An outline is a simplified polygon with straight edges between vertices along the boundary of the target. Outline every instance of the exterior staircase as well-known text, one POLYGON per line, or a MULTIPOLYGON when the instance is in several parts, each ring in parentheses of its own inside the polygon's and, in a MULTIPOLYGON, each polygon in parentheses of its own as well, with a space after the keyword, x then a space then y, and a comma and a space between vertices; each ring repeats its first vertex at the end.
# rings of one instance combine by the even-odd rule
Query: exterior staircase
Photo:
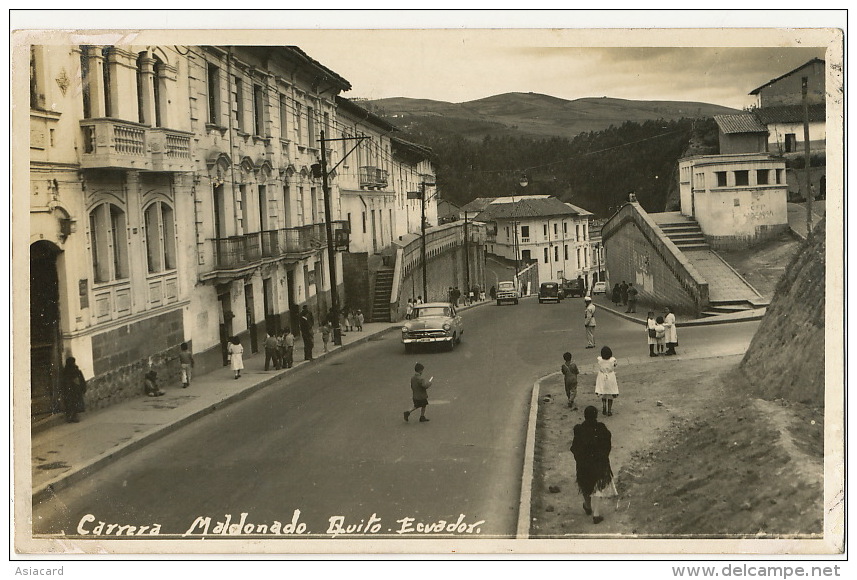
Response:
POLYGON ((710 246, 706 243, 703 232, 697 222, 691 218, 679 215, 677 220, 658 224, 660 228, 673 243, 682 251, 689 250, 708 250, 710 246))
POLYGON ((390 317, 390 299, 392 291, 394 272, 393 268, 383 267, 376 271, 371 318, 371 322, 391 322, 390 317))
POLYGON ((678 212, 664 212, 649 214, 663 232, 678 248, 709 284, 709 308, 700 314, 706 317, 735 313, 765 307, 769 303, 718 254, 706 243, 703 232, 695 220, 678 212))

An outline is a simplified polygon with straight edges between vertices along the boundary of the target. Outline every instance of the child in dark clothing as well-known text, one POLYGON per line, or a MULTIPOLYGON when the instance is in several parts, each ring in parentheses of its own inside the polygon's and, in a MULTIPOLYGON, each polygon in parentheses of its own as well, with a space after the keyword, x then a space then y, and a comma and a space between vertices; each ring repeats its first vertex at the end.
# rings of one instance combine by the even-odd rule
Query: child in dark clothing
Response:
POLYGON ((572 355, 569 351, 563 354, 564 362, 561 368, 564 378, 565 391, 568 399, 568 407, 574 410, 578 410, 574 403, 577 392, 577 387, 579 370, 576 364, 572 360, 572 355))

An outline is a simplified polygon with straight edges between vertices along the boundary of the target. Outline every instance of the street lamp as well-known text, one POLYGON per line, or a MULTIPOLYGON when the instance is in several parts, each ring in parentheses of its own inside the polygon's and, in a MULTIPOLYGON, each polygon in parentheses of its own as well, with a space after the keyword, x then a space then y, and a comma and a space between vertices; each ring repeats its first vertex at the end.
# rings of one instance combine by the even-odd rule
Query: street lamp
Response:
MULTIPOLYGON (((515 236, 514 237, 515 269, 515 276, 516 286, 520 287, 519 274, 520 267, 519 258, 518 222, 517 221, 517 203, 513 193, 513 223, 515 236)), ((527 187, 528 181, 526 174, 522 174, 520 178, 519 183, 522 189, 527 187)))

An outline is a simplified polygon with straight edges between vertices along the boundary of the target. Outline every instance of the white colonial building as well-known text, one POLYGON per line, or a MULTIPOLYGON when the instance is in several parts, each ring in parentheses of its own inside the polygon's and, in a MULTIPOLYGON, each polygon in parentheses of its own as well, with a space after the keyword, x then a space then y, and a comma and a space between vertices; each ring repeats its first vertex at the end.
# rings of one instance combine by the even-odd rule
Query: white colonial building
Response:
POLYGON ((471 219, 489 224, 488 252, 520 264, 520 269, 535 263, 539 281, 573 279, 579 276, 589 280, 596 267, 594 263, 588 224, 594 215, 583 209, 547 195, 532 195, 491 198, 480 198, 463 207, 462 211, 480 211, 471 219))

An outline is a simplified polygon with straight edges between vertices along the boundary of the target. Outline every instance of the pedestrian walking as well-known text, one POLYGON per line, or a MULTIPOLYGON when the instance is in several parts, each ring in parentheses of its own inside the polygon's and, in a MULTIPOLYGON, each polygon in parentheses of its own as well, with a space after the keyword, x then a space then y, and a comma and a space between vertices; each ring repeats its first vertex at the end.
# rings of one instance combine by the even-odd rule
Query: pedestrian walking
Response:
POLYGON ((561 368, 564 378, 564 385, 569 407, 573 410, 577 410, 575 403, 577 392, 579 369, 572 359, 572 355, 569 351, 563 354, 564 362, 561 368))
POLYGON ((84 395, 86 391, 86 382, 82 372, 76 364, 76 359, 73 357, 67 357, 65 365, 62 370, 60 378, 60 383, 61 395, 65 416, 67 422, 79 422, 78 413, 85 411, 85 406, 84 395))
POLYGON ((612 291, 611 300, 614 305, 618 306, 621 301, 621 291, 618 283, 614 285, 612 291))
POLYGON ((666 355, 670 356, 678 354, 675 349, 678 345, 675 315, 671 312, 669 307, 664 307, 663 323, 665 330, 666 355))
POLYGON ((647 338, 647 342, 649 349, 649 356, 654 357, 658 356, 655 352, 655 348, 657 344, 656 331, 656 325, 657 323, 653 311, 649 311, 647 314, 646 328, 647 338))
POLYGON ((284 362, 285 368, 292 368, 294 361, 294 353, 295 337, 288 326, 284 332, 283 336, 284 356, 284 362))
POLYGON ((608 455, 612 447, 612 435, 607 426, 597 420, 598 412, 595 406, 587 406, 584 411, 584 422, 573 427, 573 441, 570 449, 575 459, 576 467, 576 480, 578 488, 584 499, 583 509, 586 514, 593 516, 593 524, 598 524, 604 520, 601 510, 602 499, 618 496, 608 455))
POLYGON ((587 344, 586 348, 595 348, 595 337, 594 339, 596 325, 595 312, 595 306, 592 302, 591 297, 587 296, 584 299, 585 303, 584 322, 587 338, 587 344))
POLYGON ((492 285, 489 291, 489 295, 492 301, 496 299, 496 295, 497 295, 496 291, 496 287, 493 285, 492 285))
POLYGON ((154 369, 150 369, 144 376, 144 391, 147 396, 152 397, 162 396, 166 393, 159 388, 157 381, 157 373, 154 369))
POLYGON ((452 286, 448 287, 447 296, 447 301, 451 304, 453 304, 455 299, 455 294, 453 288, 452 286))
POLYGON ((361 310, 359 308, 357 311, 356 318, 356 323, 358 333, 363 331, 364 316, 361 310))
POLYGON ((619 396, 619 390, 615 372, 617 362, 613 355, 612 351, 608 346, 604 346, 601 350, 601 355, 596 359, 598 367, 595 392, 601 397, 602 405, 602 414, 606 416, 612 416, 613 400, 619 396))
POLYGON ((406 314, 406 319, 409 320, 411 319, 413 310, 413 303, 412 299, 409 298, 407 301, 406 314))
POLYGON ((627 306, 628 300, 628 284, 623 280, 620 286, 620 293, 621 303, 623 306, 627 306))
POLYGON ((227 350, 229 356, 230 366, 234 373, 234 377, 236 380, 239 378, 244 367, 243 360, 243 354, 244 350, 242 345, 238 336, 233 336, 230 340, 227 350))
POLYGON ((312 314, 308 309, 307 305, 303 305, 299 319, 301 336, 304 346, 304 360, 309 361, 313 361, 314 333, 314 319, 312 314))
POLYGON ((634 287, 633 283, 629 283, 627 292, 628 296, 628 308, 626 313, 636 313, 636 307, 638 294, 638 290, 634 287))
POLYGON ((423 378, 424 365, 417 363, 414 368, 415 373, 411 378, 410 384, 412 392, 413 408, 409 411, 404 411, 404 420, 407 422, 411 413, 420 408, 420 422, 428 422, 429 420, 425 415, 426 408, 428 403, 427 389, 432 385, 433 377, 427 380, 423 378))
POLYGON ((181 370, 181 376, 182 388, 186 388, 190 386, 192 375, 192 370, 195 364, 193 356, 189 349, 189 345, 185 342, 180 345, 179 359, 181 370))
POLYGON ((340 326, 341 332, 345 332, 345 331, 347 327, 347 318, 345 309, 341 309, 339 314, 340 320, 340 326))
POLYGON ((659 316, 656 320, 655 329, 655 337, 657 352, 657 356, 664 355, 666 330, 664 324, 664 318, 659 316))
POLYGON ((330 337, 331 329, 329 323, 326 322, 322 325, 321 330, 323 345, 323 352, 328 354, 329 350, 328 346, 330 337))
POLYGON ((278 356, 278 348, 277 339, 274 335, 272 330, 266 333, 266 337, 264 342, 265 356, 264 370, 269 371, 269 364, 273 363, 275 370, 280 370, 280 364, 278 356))

